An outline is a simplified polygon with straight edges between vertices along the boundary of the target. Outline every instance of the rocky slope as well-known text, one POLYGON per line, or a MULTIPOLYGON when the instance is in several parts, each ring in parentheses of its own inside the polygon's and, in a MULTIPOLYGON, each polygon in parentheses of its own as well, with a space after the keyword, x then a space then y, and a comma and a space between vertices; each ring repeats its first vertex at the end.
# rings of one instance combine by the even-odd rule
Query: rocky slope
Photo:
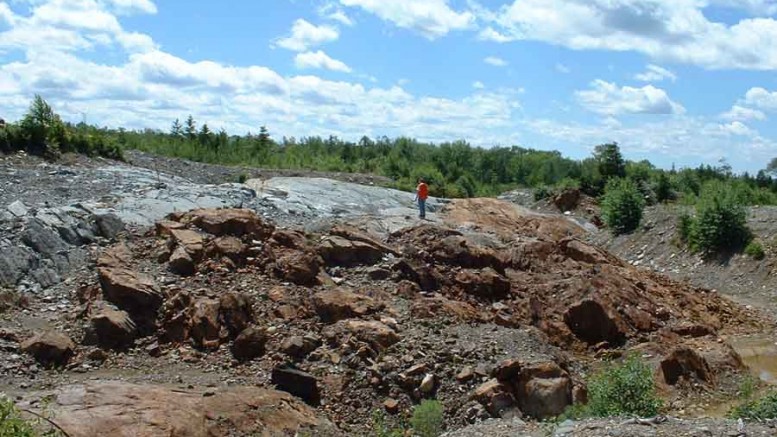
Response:
POLYGON ((586 397, 585 379, 603 358, 637 351, 656 367, 656 380, 676 411, 694 408, 734 391, 745 364, 726 339, 743 333, 770 332, 772 321, 711 291, 689 286, 634 266, 584 241, 590 229, 565 216, 541 214, 493 198, 431 203, 429 221, 417 220, 411 194, 326 179, 273 178, 211 187, 125 165, 87 162, 76 170, 64 165, 46 173, 19 157, 11 157, 5 172, 37 184, 65 169, 92 181, 119 172, 127 182, 109 187, 99 200, 84 194, 85 216, 70 227, 40 220, 49 211, 73 207, 69 198, 55 204, 7 195, 8 206, 21 199, 28 211, 3 218, 8 246, 27 251, 41 263, 80 251, 82 258, 57 273, 62 282, 28 287, 35 277, 29 268, 11 285, 24 292, 28 303, 0 317, 0 371, 5 392, 20 395, 31 409, 42 408, 47 389, 57 391, 54 420, 66 424, 82 423, 80 415, 118 404, 137 420, 99 422, 102 431, 155 433, 228 435, 273 434, 306 429, 352 435, 365 435, 374 410, 385 410, 391 422, 401 421, 422 398, 442 400, 449 431, 488 417, 524 417, 536 431, 534 420, 553 416, 586 397), (192 419, 143 414, 145 390, 150 402, 190 405, 194 415, 204 412, 204 424, 195 430, 176 423, 192 419), (280 424, 252 411, 268 399, 283 406, 280 424), (57 249, 45 252, 22 236, 36 226, 57 249), (59 228, 92 230, 94 240, 67 241, 59 228), (111 235, 98 234, 101 214, 120 224, 111 235), (245 387, 276 388, 309 405, 270 390, 246 397, 245 387), (245 428, 245 421, 264 423, 262 430, 245 428))

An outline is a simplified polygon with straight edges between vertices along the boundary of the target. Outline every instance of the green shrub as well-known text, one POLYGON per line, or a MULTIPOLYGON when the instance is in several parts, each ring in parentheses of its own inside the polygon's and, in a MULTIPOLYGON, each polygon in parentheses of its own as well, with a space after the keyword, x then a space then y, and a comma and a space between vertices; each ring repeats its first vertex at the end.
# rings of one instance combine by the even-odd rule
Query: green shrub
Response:
POLYGON ((694 219, 689 215, 685 213, 679 216, 678 225, 678 232, 681 243, 682 242, 685 244, 690 244, 694 223, 694 219))
POLYGON ((765 252, 762 245, 756 241, 751 241, 745 248, 745 253, 753 258, 757 260, 761 260, 765 258, 765 252))
POLYGON ((237 180, 238 183, 244 183, 248 180, 248 176, 244 173, 242 173, 238 175, 237 180))
POLYGON ((546 186, 541 186, 537 188, 536 188, 534 192, 534 200, 537 201, 543 200, 548 198, 552 196, 553 194, 553 190, 546 186))
MULTIPOLYGON (((22 418, 19 411, 11 400, 0 398, 0 437, 37 437, 41 435, 35 427, 35 422, 29 421, 22 418)), ((57 434, 49 432, 43 434, 52 436, 57 434)))
POLYGON ((415 407, 410 423, 415 434, 421 437, 437 437, 442 433, 443 425, 443 406, 439 401, 433 400, 424 400, 421 404, 415 407))
POLYGON ((735 407, 730 411, 729 416, 733 418, 738 418, 756 420, 760 420, 773 419, 777 418, 777 392, 773 391, 758 399, 752 400, 747 400, 741 404, 735 407))
POLYGON ((626 179, 613 179, 607 183, 604 195, 602 201, 602 212, 605 223, 612 229, 615 234, 621 234, 630 232, 634 230, 638 227, 641 220, 645 203, 643 196, 637 188, 633 181, 626 179))
POLYGON ((632 355, 619 364, 612 364, 594 375, 588 383, 589 402, 587 406, 587 411, 590 416, 603 417, 633 415, 645 417, 656 415, 662 406, 662 401, 656 394, 653 377, 653 372, 649 365, 636 356, 632 355))
POLYGON ((671 183, 669 178, 665 172, 661 172, 658 176, 655 186, 654 190, 657 202, 666 202, 672 198, 672 194, 671 183))
POLYGON ((740 249, 746 245, 752 237, 746 223, 746 211, 744 205, 737 200, 737 195, 731 186, 718 181, 711 181, 703 186, 700 195, 696 208, 696 217, 693 223, 690 238, 691 248, 707 254, 740 249))

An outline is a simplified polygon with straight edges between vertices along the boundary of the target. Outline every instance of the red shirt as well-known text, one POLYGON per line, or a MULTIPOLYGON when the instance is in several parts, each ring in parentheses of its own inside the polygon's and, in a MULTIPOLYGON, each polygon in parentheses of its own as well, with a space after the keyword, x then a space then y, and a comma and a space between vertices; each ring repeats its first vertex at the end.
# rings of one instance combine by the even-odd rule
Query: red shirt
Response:
POLYGON ((422 200, 426 200, 428 197, 428 185, 422 182, 418 185, 417 190, 417 194, 419 199, 422 200))

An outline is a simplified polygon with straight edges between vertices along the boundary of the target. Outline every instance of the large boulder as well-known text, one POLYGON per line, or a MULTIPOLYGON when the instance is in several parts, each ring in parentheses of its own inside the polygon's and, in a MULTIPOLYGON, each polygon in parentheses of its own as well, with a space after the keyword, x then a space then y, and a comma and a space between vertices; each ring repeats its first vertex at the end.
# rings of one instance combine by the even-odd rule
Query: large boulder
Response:
POLYGON ((339 289, 332 289, 319 292, 313 297, 313 304, 316 311, 319 316, 324 322, 333 323, 344 319, 364 316, 379 311, 384 306, 368 296, 361 295, 345 289, 339 289))
POLYGON ((91 317, 91 324, 97 337, 98 343, 101 347, 109 349, 123 349, 131 346, 137 334, 137 328, 127 312, 123 311, 119 311, 106 307, 104 307, 91 317))
POLYGON ((302 251, 277 249, 275 252, 275 260, 271 267, 272 272, 278 277, 298 285, 310 286, 319 284, 318 276, 320 272, 320 260, 318 256, 314 254, 302 251))
POLYGON ((114 240, 125 228, 123 221, 116 215, 112 213, 108 213, 106 214, 98 214, 94 216, 95 227, 98 235, 111 240, 114 240))
POLYGON ((227 330, 232 339, 242 331, 247 328, 254 318, 251 300, 248 295, 240 293, 229 292, 222 295, 219 299, 219 315, 221 323, 227 330))
POLYGON ((571 211, 577 208, 581 197, 581 193, 579 189, 567 189, 554 196, 553 201, 554 205, 561 211, 564 212, 571 211))
POLYGON ((693 349, 685 345, 681 345, 676 347, 661 361, 660 366, 664 381, 670 385, 675 385, 682 379, 699 381, 707 383, 713 381, 714 376, 709 364, 705 358, 693 349))
MULTIPOLYGON (((325 419, 319 418, 315 410, 286 393, 255 387, 233 387, 206 391, 173 389, 152 385, 138 385, 121 382, 91 382, 61 387, 46 405, 21 403, 25 409, 46 408, 39 412, 53 418, 54 422, 71 437, 116 436, 223 437, 240 435, 271 436, 302 434, 322 436, 340 435, 334 426, 325 419)), ((35 399, 40 399, 43 394, 33 394, 35 399)))
POLYGON ((22 342, 20 346, 21 350, 31 355, 41 364, 48 367, 52 367, 65 366, 74 353, 75 344, 67 335, 52 331, 44 331, 22 342))
POLYGON ((324 238, 319 245, 318 250, 327 265, 345 266, 364 265, 371 265, 380 261, 387 253, 385 249, 380 245, 365 241, 353 241, 343 237, 334 235, 331 235, 324 238))
POLYGON ((202 298, 194 302, 190 322, 190 336, 195 346, 205 349, 216 349, 220 344, 220 339, 221 325, 219 321, 219 314, 220 304, 218 300, 207 298, 202 298))
POLYGON ((291 367, 282 366, 274 368, 271 374, 271 383, 281 390, 289 393, 300 398, 310 405, 316 406, 320 404, 320 394, 316 378, 310 374, 291 367))
POLYGON ((203 254, 204 242, 202 235, 197 232, 187 229, 173 229, 170 231, 171 235, 171 240, 176 247, 184 249, 194 260, 199 260, 203 254))
POLYGON ((545 362, 524 366, 521 370, 520 375, 515 384, 517 397, 519 406, 523 413, 535 418, 541 419, 558 416, 572 403, 572 382, 568 374, 555 363, 551 362, 545 362))
POLYGON ((324 334, 329 338, 333 339, 342 336, 351 336, 370 345, 375 351, 381 351, 398 342, 400 338, 396 331, 385 324, 378 321, 350 320, 343 320, 325 330, 324 334))
POLYGON ((150 276, 126 269, 120 268, 98 268, 99 280, 106 300, 112 303, 121 309, 128 312, 138 327, 142 334, 152 333, 154 329, 158 310, 164 300, 164 295, 155 281, 150 276))
POLYGON ((264 329, 257 327, 248 327, 238 334, 232 345, 231 350, 234 357, 239 360, 244 361, 250 360, 258 357, 264 354, 267 341, 267 334, 264 329))
POLYGON ((196 269, 195 261, 190 254, 186 251, 184 247, 177 247, 170 256, 169 261, 169 267, 172 272, 182 276, 190 276, 194 274, 196 269))
POLYGON ((188 212, 185 216, 183 221, 189 221, 201 229, 211 234, 218 236, 230 235, 238 237, 247 236, 251 238, 263 240, 267 238, 273 233, 274 227, 270 224, 263 221, 255 212, 248 209, 200 209, 188 212))
POLYGON ((495 379, 492 379, 480 385, 472 394, 471 398, 482 404, 491 415, 497 416, 502 412, 514 406, 516 401, 510 386, 495 379))
POLYGON ((27 249, 20 247, 2 247, 0 251, 0 287, 14 287, 21 278, 32 268, 34 257, 32 253, 27 249))
POLYGON ((614 313, 609 311, 598 301, 591 299, 586 299, 571 306, 564 314, 564 320, 569 329, 576 337, 590 345, 598 344, 602 342, 606 342, 613 346, 620 346, 626 341, 626 333, 620 321, 614 313))
POLYGON ((119 243, 110 247, 105 250, 98 256, 97 263, 97 267, 125 268, 128 268, 133 258, 132 252, 127 245, 123 243, 119 243))

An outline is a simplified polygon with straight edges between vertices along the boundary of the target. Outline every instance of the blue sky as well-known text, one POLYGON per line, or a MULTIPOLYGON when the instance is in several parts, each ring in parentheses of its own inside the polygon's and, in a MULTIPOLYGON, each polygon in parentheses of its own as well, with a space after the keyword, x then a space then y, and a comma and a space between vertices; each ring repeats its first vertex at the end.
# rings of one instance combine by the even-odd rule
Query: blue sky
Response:
POLYGON ((240 134, 266 125, 274 136, 336 135, 353 141, 364 135, 410 136, 434 142, 463 139, 477 146, 510 145, 559 150, 570 157, 585 158, 598 143, 618 141, 628 159, 648 159, 660 166, 693 166, 725 159, 738 171, 756 171, 777 154, 777 128, 771 120, 777 113, 777 0, 282 0, 213 2, 200 0, 155 2, 150 0, 0 0, 0 118, 19 119, 35 93, 43 95, 65 119, 116 127, 168 129, 173 120, 192 114, 198 122, 240 134))

